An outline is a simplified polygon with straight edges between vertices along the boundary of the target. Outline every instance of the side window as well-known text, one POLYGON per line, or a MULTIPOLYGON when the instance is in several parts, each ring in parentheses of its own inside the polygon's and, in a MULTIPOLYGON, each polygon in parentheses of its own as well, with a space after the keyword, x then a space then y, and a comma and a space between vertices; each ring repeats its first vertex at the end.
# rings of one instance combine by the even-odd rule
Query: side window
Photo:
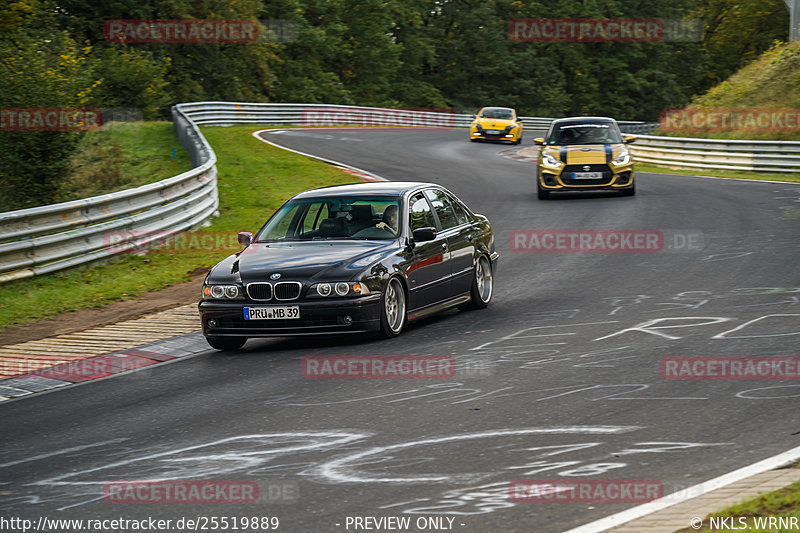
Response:
POLYGON ((468 213, 466 209, 461 202, 452 196, 448 195, 450 202, 453 207, 459 224, 463 224, 471 222, 471 218, 468 213))
POLYGON ((434 189, 429 189, 424 192, 430 200, 442 226, 442 229, 446 229, 454 227, 459 224, 455 212, 446 197, 443 191, 434 189))
POLYGON ((435 228, 436 226, 430 206, 428 202, 421 193, 415 195, 411 198, 409 206, 410 218, 410 225, 412 231, 420 228, 429 227, 435 228))

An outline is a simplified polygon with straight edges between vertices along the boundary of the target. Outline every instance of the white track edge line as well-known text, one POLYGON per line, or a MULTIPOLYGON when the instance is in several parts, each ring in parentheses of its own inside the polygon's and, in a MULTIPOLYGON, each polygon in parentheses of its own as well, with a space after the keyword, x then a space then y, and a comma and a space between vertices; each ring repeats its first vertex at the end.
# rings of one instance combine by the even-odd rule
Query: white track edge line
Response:
POLYGON ((800 446, 779 454, 677 492, 655 501, 640 505, 564 532, 565 533, 599 533, 680 503, 696 498, 714 490, 727 486, 733 483, 758 474, 781 467, 794 462, 800 458, 800 446))
MULTIPOLYGON (((565 533, 599 533, 671 506, 696 497, 754 475, 783 466, 800 458, 800 446, 786 452, 734 471, 665 497, 657 501, 641 505, 564 532, 565 533)), ((276 147, 339 166, 362 172, 385 181, 385 179, 361 169, 292 149, 273 143, 259 136, 260 133, 278 130, 284 128, 270 128, 252 132, 253 136, 261 141, 276 147)), ((707 176, 692 176, 711 179, 727 179, 739 181, 777 183, 783 184, 791 182, 764 180, 752 180, 740 178, 727 178, 707 176)))
MULTIPOLYGON (((276 147, 325 162, 331 164, 364 173, 380 181, 390 181, 385 178, 359 168, 339 162, 289 148, 276 144, 257 135, 260 133, 288 129, 304 130, 307 128, 268 128, 253 132, 252 135, 259 140, 276 147)), ((642 173, 659 175, 664 176, 691 177, 709 179, 715 179, 748 182, 752 183, 755 182, 779 184, 788 184, 800 186, 798 182, 772 180, 763 180, 743 178, 681 174, 662 173, 656 172, 647 172, 641 171, 642 173)), ((334 127, 325 129, 337 129, 334 127)))
MULTIPOLYGON (((288 128, 269 128, 256 131, 250 135, 263 142, 278 148, 302 155, 308 157, 330 164, 362 173, 379 181, 389 181, 389 180, 363 169, 333 160, 292 149, 272 142, 258 135, 261 133, 286 129, 288 128)), ((291 128, 299 130, 304 128, 291 128)))

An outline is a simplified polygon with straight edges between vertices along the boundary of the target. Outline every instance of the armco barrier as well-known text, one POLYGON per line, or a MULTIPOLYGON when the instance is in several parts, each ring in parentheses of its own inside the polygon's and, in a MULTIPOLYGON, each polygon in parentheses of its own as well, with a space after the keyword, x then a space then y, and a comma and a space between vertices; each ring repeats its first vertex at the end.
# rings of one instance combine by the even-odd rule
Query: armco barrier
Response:
POLYGON ((112 252, 107 236, 111 232, 129 231, 141 235, 153 234, 153 238, 158 238, 158 233, 187 230, 201 225, 217 211, 216 156, 194 123, 178 109, 173 108, 173 117, 176 134, 196 167, 189 171, 162 181, 123 191, 80 200, 8 212, 0 213, 0 282, 42 274, 66 268, 109 256, 112 252))
MULTIPOLYGON (((165 180, 136 188, 81 200, 9 212, 0 213, 0 282, 51 272, 108 256, 113 252, 105 236, 112 231, 118 234, 123 231, 160 238, 167 232, 184 231, 201 225, 217 211, 216 156, 198 129, 198 125, 260 124, 267 125, 329 125, 348 124, 383 126, 468 127, 474 115, 430 110, 411 110, 319 104, 207 102, 177 104, 172 110, 175 131, 181 143, 188 151, 195 169, 165 180)), ((800 142, 734 141, 649 136, 658 124, 630 121, 619 121, 622 131, 639 135, 637 142, 630 147, 636 161, 682 168, 714 168, 771 172, 800 172, 800 142)), ((545 132, 554 118, 521 117, 528 132, 545 132)), ((147 244, 137 237, 137 245, 147 244)))
POLYGON ((634 144, 630 145, 631 153, 635 161, 670 167, 688 169, 699 169, 704 168, 730 170, 739 170, 783 173, 800 172, 800 141, 767 141, 706 139, 652 136, 640 136, 634 144))
MULTIPOLYGON (((639 135, 637 142, 629 146, 635 161, 688 169, 705 168, 770 172, 800 172, 800 142, 702 139, 654 136, 650 135, 660 124, 634 121, 618 121, 622 132, 639 135)), ((316 104, 198 102, 178 105, 197 124, 227 125, 241 123, 273 125, 303 125, 307 126, 349 124, 374 125, 403 125, 468 127, 474 116, 470 114, 444 113, 432 111, 410 110, 316 104)), ((554 118, 522 117, 526 131, 542 132, 547 130, 554 118)))
MULTIPOLYGON (((106 235, 127 232, 140 236, 152 234, 152 239, 162 238, 165 233, 192 229, 209 219, 217 211, 216 156, 198 129, 197 125, 219 125, 249 123, 269 125, 313 125, 317 122, 345 123, 362 125, 468 127, 474 115, 442 112, 435 110, 410 110, 316 104, 243 103, 227 102, 196 102, 176 105, 172 110, 175 131, 181 143, 188 151, 195 169, 154 184, 86 199, 4 213, 0 213, 0 282, 47 273, 106 257, 113 252, 106 235)), ((522 117, 529 131, 547 130, 553 118, 522 117)), ((648 127, 640 122, 624 123, 624 127, 637 128, 648 127)), ((137 246, 146 244, 142 237, 137 237, 137 246)))
MULTIPOLYGON (((306 126, 354 124, 376 126, 412 126, 469 127, 475 115, 418 109, 394 109, 325 104, 272 103, 200 102, 179 104, 178 107, 198 125, 226 125, 248 123, 270 125, 302 125, 306 126)), ((521 117, 527 131, 543 132, 547 130, 554 119, 541 117, 521 117)), ((619 121, 621 128, 628 133, 650 133, 658 125, 635 121, 619 121)))

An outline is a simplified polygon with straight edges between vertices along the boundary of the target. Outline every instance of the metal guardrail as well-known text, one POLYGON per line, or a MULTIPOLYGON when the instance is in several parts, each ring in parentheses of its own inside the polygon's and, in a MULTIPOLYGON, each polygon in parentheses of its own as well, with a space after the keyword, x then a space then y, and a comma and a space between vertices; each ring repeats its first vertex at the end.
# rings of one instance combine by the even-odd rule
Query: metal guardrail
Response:
MULTIPOLYGON (((407 109, 394 109, 324 104, 272 103, 253 103, 215 102, 180 103, 178 107, 198 125, 227 125, 247 123, 259 124, 317 126, 332 125, 407 126, 445 127, 468 127, 474 118, 473 114, 458 113, 429 110, 407 109)), ((631 133, 651 133, 658 125, 635 121, 619 121, 622 130, 631 133)), ((547 130, 554 118, 540 117, 521 117, 527 130, 540 131, 547 130)))
POLYGON ((640 136, 634 144, 628 146, 635 161, 663 166, 686 169, 694 169, 703 168, 781 173, 800 172, 800 141, 768 141, 746 140, 704 139, 677 137, 649 136, 640 136))
MULTIPOLYGON (((47 273, 109 256, 121 249, 119 239, 109 239, 109 235, 134 237, 137 247, 172 233, 194 228, 206 221, 217 211, 216 156, 198 129, 198 125, 226 125, 247 123, 270 125, 344 125, 450 127, 469 127, 474 115, 430 110, 413 110, 319 104, 207 102, 177 104, 172 110, 176 135, 189 153, 195 168, 177 176, 141 187, 81 200, 9 212, 0 213, 0 282, 47 273)), ((621 131, 639 135, 637 142, 630 147, 636 161, 681 168, 707 168, 772 172, 800 172, 800 142, 717 140, 650 136, 658 124, 619 120, 621 131)), ((545 131, 555 118, 537 117, 521 117, 528 131, 545 131)))
MULTIPOLYGON (((290 125, 313 126, 352 124, 374 126, 412 126, 469 127, 475 115, 421 110, 412 110, 321 104, 205 102, 198 102, 178 105, 197 124, 227 125, 245 123, 272 125, 290 125)), ((689 169, 706 168, 771 172, 800 172, 800 142, 720 140, 651 136, 660 124, 635 121, 618 121, 622 132, 638 135, 637 142, 629 146, 634 160, 663 166, 689 169)), ((527 131, 546 131, 554 119, 545 117, 521 117, 527 131)))
POLYGON ((649 123, 629 121, 617 121, 621 131, 626 134, 645 135, 650 135, 661 125, 658 123, 649 123))
POLYGON ((110 256, 124 249, 124 242, 120 242, 121 237, 134 237, 137 245, 164 238, 165 234, 187 230, 201 225, 218 210, 218 197, 216 179, 216 156, 195 124, 178 109, 173 108, 173 119, 176 133, 182 145, 186 148, 195 167, 191 170, 162 181, 118 192, 75 201, 0 213, 0 282, 48 273, 110 256))

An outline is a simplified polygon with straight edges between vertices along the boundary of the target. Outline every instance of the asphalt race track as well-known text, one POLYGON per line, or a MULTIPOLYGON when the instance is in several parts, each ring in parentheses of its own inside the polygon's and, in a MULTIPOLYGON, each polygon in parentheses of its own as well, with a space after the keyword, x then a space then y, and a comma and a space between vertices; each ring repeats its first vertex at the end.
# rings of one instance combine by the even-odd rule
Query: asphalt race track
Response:
POLYGON ((500 254, 493 302, 486 311, 453 311, 411 326, 397 339, 250 340, 242 353, 210 351, 188 360, 1 405, 0 512, 3 516, 91 519, 118 518, 279 517, 279 531, 399 531, 362 521, 357 529, 355 518, 410 517, 409 531, 562 532, 633 506, 638 502, 557 500, 509 501, 509 485, 515 480, 557 480, 602 483, 606 480, 641 480, 670 494, 800 445, 800 381, 788 379, 690 380, 665 379, 663 359, 679 357, 780 357, 800 355, 800 186, 786 183, 736 181, 672 175, 637 174, 637 195, 587 194, 537 201, 531 164, 498 156, 512 146, 469 143, 464 130, 283 130, 261 133, 272 142, 346 163, 394 180, 420 180, 442 184, 492 221, 500 254), (299 366, 303 355, 453 355, 459 367, 454 378, 444 380, 363 380, 303 379, 299 366), (103 500, 107 482, 180 479, 257 482, 260 503, 239 505, 117 504, 103 500), (555 254, 531 245, 530 230, 633 230, 663 236, 658 249, 555 254))

